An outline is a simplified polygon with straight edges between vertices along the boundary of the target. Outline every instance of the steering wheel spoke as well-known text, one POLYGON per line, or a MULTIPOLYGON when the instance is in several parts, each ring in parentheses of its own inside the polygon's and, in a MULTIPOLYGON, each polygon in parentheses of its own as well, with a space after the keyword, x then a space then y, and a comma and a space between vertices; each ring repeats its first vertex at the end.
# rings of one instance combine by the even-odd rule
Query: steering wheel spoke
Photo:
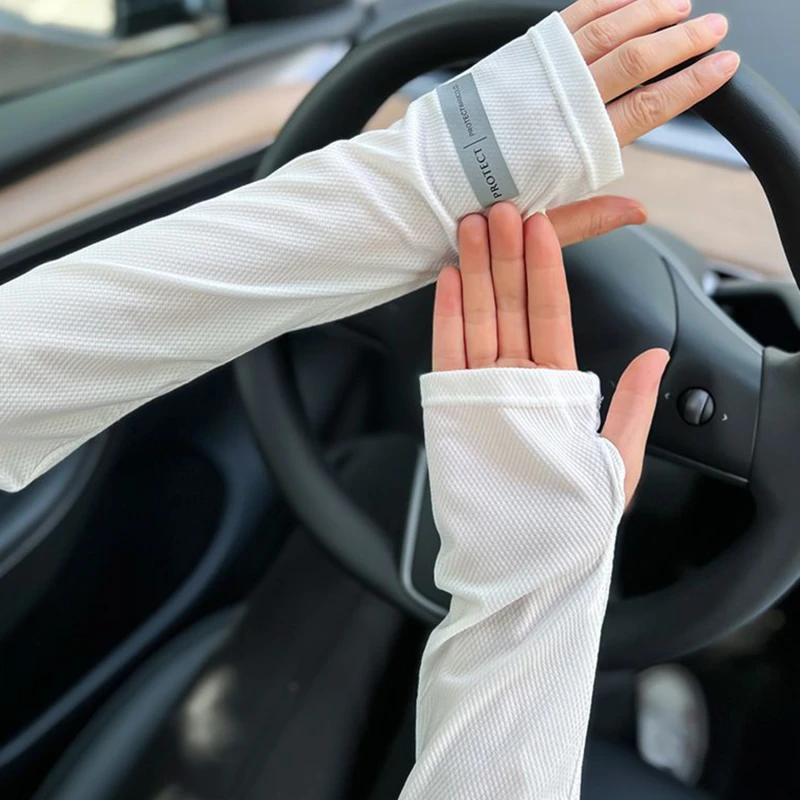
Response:
POLYGON ((763 348, 727 316, 704 292, 694 277, 667 244, 645 231, 641 233, 661 256, 670 272, 673 286, 676 312, 676 334, 671 361, 664 379, 651 438, 651 450, 721 478, 739 483, 747 483, 751 472, 762 381, 763 348))

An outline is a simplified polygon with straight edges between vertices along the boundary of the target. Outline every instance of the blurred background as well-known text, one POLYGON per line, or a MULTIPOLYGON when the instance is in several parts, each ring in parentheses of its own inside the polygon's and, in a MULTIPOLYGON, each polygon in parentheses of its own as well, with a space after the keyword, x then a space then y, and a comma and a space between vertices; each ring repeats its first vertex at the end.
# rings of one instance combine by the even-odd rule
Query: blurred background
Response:
POLYGON ((145 2, 133 0, 3 0, 0 4, 0 48, 2 69, 0 73, 0 97, 31 91, 123 58, 129 58, 176 46, 221 29, 224 18, 224 3, 213 0, 145 2))

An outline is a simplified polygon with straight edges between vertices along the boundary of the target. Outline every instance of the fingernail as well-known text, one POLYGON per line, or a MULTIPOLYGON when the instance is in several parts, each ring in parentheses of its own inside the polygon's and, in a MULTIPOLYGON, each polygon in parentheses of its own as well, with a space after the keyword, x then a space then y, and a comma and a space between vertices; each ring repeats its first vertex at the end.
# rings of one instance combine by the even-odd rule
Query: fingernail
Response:
POLYGON ((672 0, 674 7, 680 12, 686 12, 690 10, 691 6, 690 0, 672 0))
POLYGON ((627 208, 623 214, 624 225, 640 225, 647 222, 647 212, 643 206, 636 204, 627 208))
POLYGON ((728 30, 728 21, 726 17, 720 14, 709 14, 705 19, 708 26, 713 33, 718 36, 724 36, 728 30))
POLYGON ((730 76, 737 70, 741 62, 741 57, 736 53, 731 51, 728 51, 713 55, 709 60, 709 65, 714 74, 722 76, 730 76))

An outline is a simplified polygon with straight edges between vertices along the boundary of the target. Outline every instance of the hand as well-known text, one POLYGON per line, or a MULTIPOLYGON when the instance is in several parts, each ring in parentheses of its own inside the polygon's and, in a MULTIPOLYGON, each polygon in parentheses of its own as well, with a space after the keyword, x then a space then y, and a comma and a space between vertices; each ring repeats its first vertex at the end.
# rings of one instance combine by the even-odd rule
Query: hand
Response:
POLYGON ((691 10, 691 0, 579 0, 561 13, 592 72, 622 146, 626 146, 644 134, 684 112, 719 89, 734 75, 740 64, 740 57, 734 52, 715 53, 671 76, 649 85, 643 85, 675 67, 716 47, 724 39, 729 28, 726 18, 716 13, 685 22, 691 10))
MULTIPOLYGON (((459 229, 461 268, 447 267, 438 279, 434 316, 433 341, 433 371, 440 371, 502 367, 577 370, 577 365, 566 276, 558 237, 552 223, 540 213, 523 222, 518 210, 510 203, 500 203, 491 209, 488 221, 481 215, 470 215, 463 220, 459 229)), ((646 443, 655 409, 660 381, 669 358, 667 351, 657 349, 646 352, 633 361, 622 376, 611 403, 602 435, 618 448, 626 468, 625 491, 629 502, 640 479, 646 443)))

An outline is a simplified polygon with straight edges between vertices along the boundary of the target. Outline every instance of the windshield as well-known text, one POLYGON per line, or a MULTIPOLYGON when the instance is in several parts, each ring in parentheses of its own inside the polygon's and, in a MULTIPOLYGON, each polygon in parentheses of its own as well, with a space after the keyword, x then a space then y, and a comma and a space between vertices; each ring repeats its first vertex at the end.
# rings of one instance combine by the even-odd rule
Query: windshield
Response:
POLYGON ((132 58, 179 45, 217 31, 224 23, 223 2, 216 0, 79 0, 0 0, 0 99, 66 80, 77 74, 123 58, 132 58))

